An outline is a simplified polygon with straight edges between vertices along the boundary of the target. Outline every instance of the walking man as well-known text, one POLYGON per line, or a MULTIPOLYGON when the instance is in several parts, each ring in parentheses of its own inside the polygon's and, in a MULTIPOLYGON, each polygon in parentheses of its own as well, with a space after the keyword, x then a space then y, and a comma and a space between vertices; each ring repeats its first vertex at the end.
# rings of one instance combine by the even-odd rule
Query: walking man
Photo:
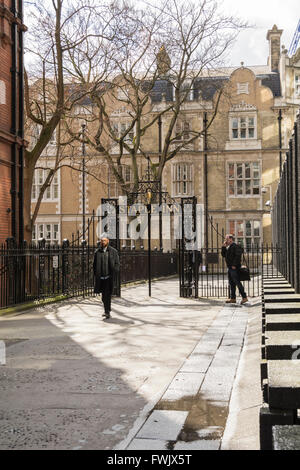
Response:
POLYGON ((222 247, 222 255, 225 259, 228 269, 228 276, 230 288, 230 298, 225 303, 236 303, 236 286, 238 289, 242 298, 241 304, 247 303, 248 299, 243 286, 239 278, 239 269, 241 266, 241 257, 243 252, 243 248, 239 245, 234 242, 234 236, 231 234, 227 234, 222 247))
POLYGON ((111 310, 111 298, 113 290, 116 285, 120 268, 119 256, 117 250, 110 246, 109 245, 109 239, 106 235, 102 235, 99 248, 96 251, 94 257, 93 267, 95 279, 95 285, 94 292, 97 294, 102 293, 102 299, 104 306, 104 319, 109 319, 111 310))

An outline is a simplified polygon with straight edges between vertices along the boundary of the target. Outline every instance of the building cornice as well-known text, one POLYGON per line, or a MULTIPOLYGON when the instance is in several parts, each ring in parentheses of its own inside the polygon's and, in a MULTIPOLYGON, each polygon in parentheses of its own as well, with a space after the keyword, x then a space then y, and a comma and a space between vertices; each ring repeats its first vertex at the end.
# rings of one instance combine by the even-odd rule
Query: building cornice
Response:
MULTIPOLYGON (((24 32, 26 32, 28 28, 24 25, 21 19, 17 16, 15 16, 13 12, 6 6, 2 4, 1 6, 0 4, 0 18, 4 18, 5 19, 11 24, 17 24, 20 30, 24 32)), ((1 36, 3 35, 2 33, 1 36)))
POLYGON ((0 130, 0 141, 6 143, 11 144, 16 143, 21 147, 27 147, 28 143, 25 139, 23 139, 20 137, 9 133, 2 130, 0 130))

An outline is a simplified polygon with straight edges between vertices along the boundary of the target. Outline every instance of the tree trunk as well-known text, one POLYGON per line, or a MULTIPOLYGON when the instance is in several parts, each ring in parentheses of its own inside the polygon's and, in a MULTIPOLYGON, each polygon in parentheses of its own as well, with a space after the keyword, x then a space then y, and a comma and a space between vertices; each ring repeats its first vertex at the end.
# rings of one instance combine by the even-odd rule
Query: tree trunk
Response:
POLYGON ((32 187, 34 172, 34 167, 28 166, 26 165, 24 169, 24 238, 29 244, 32 240, 32 228, 33 230, 31 219, 31 195, 32 187))

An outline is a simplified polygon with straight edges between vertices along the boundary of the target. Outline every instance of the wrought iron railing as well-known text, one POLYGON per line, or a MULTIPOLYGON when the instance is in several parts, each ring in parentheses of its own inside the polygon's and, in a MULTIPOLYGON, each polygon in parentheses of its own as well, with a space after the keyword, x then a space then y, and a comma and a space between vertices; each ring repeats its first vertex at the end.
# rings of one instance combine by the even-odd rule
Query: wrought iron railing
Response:
MULTIPOLYGON (((0 247, 0 308, 4 308, 28 301, 64 296, 72 297, 93 295, 94 287, 93 260, 96 246, 88 245, 85 241, 79 244, 73 244, 66 241, 61 245, 49 245, 43 240, 37 244, 18 246, 11 240, 0 247)), ((147 253, 143 250, 135 251, 125 249, 120 251, 120 284, 147 279, 148 275, 147 266, 147 253)), ((154 250, 151 254, 152 262, 152 277, 157 278, 177 273, 177 262, 175 253, 165 253, 154 250)))
POLYGON ((281 253, 276 260, 276 267, 295 289, 298 294, 300 291, 300 209, 299 203, 300 193, 300 161, 299 157, 300 153, 300 117, 299 113, 294 126, 294 131, 289 143, 289 150, 286 155, 286 159, 283 165, 281 177, 272 208, 272 221, 273 243, 282 247, 281 253))

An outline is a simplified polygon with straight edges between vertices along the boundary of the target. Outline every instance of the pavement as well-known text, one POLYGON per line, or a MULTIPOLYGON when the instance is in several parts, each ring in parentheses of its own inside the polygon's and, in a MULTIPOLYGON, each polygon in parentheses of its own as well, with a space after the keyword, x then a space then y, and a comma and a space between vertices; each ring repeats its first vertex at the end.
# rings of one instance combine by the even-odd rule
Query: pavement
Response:
POLYGON ((228 450, 259 449, 259 409, 261 405, 260 375, 261 308, 259 299, 252 298, 246 305, 226 305, 223 299, 184 299, 179 297, 178 279, 167 279, 153 283, 151 299, 146 284, 124 288, 120 299, 113 299, 111 319, 103 321, 101 298, 73 299, 23 312, 0 317, 0 338, 6 345, 6 365, 0 365, 0 450, 8 449, 127 450, 228 450))

